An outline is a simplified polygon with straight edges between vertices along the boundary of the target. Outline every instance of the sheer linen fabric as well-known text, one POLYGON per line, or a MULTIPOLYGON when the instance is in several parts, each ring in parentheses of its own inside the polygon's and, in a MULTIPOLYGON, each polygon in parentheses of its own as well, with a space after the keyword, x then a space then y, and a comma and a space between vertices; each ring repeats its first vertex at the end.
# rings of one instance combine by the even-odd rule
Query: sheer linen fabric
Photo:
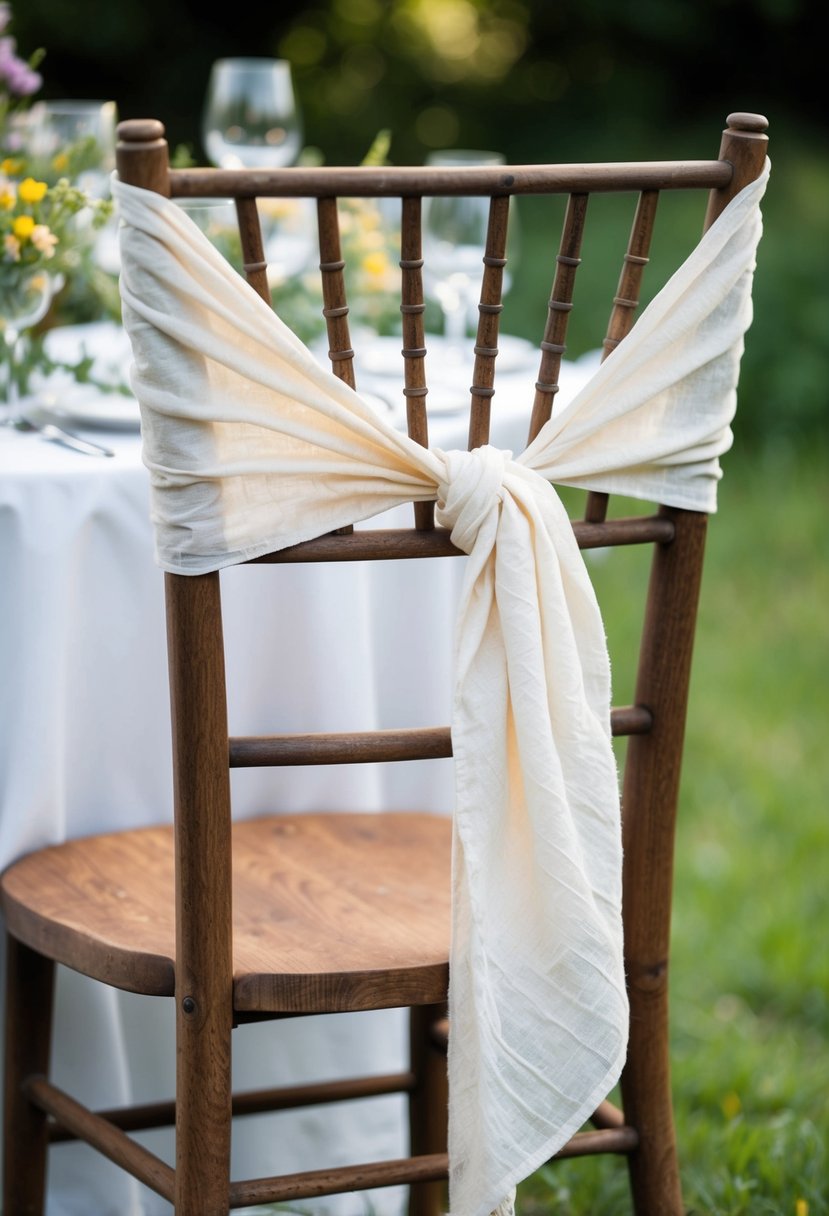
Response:
POLYGON ((751 288, 766 173, 736 197, 591 381, 518 458, 488 446, 469 452, 423 449, 389 424, 324 368, 221 257, 189 218, 169 200, 114 180, 113 188, 121 216, 122 300, 134 354, 132 385, 141 406, 145 462, 150 470, 158 563, 166 570, 193 575, 309 539, 406 501, 438 498, 438 519, 469 556, 457 626, 453 736, 455 787, 449 1077, 450 1208, 454 1216, 511 1211, 512 1189, 568 1140, 615 1084, 625 1058, 627 1023, 621 920, 621 851, 618 782, 610 738, 610 676, 604 630, 591 584, 552 480, 703 511, 715 510, 719 455, 729 447, 743 337, 751 319, 751 288))

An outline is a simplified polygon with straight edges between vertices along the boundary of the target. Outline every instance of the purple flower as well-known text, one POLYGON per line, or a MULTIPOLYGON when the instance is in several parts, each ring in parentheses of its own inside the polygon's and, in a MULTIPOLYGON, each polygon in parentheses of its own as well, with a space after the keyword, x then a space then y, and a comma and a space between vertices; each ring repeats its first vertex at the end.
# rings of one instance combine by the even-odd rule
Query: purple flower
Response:
POLYGON ((11 19, 11 7, 9 3, 3 2, 0 5, 0 33, 2 33, 7 27, 11 19))
MULTIPOLYGON (((4 84, 12 95, 20 97, 28 96, 38 91, 43 82, 40 74, 34 70, 16 54, 16 40, 11 37, 1 37, 0 42, 0 83, 4 84)), ((0 2, 0 29, 2 29, 3 13, 4 6, 0 2)))
POLYGON ((13 77, 9 79, 9 87, 11 92, 20 97, 27 96, 35 93, 42 87, 43 77, 22 61, 18 61, 17 69, 13 77))

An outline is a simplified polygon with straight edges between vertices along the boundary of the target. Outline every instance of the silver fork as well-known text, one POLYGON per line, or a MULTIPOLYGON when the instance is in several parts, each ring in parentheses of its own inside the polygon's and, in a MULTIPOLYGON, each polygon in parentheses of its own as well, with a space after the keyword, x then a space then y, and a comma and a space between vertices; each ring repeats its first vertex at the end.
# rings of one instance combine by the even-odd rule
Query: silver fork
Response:
POLYGON ((36 432, 46 439, 87 455, 106 457, 114 457, 114 452, 110 449, 83 438, 52 423, 37 423, 28 418, 18 417, 12 424, 16 429, 26 432, 36 432))

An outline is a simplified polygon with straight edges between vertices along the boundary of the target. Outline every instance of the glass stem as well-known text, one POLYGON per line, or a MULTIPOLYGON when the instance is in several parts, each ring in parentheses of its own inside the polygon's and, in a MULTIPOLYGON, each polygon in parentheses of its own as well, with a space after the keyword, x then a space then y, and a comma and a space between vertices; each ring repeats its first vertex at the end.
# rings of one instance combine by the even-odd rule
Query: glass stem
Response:
POLYGON ((466 306, 464 301, 460 301, 458 305, 450 309, 444 309, 444 334, 448 341, 454 344, 461 343, 466 335, 466 306))
POLYGON ((6 363, 5 406, 2 419, 2 425, 13 425, 17 416, 17 403, 19 398, 17 376, 17 360, 19 341, 19 332, 8 326, 4 329, 3 336, 7 354, 6 363))

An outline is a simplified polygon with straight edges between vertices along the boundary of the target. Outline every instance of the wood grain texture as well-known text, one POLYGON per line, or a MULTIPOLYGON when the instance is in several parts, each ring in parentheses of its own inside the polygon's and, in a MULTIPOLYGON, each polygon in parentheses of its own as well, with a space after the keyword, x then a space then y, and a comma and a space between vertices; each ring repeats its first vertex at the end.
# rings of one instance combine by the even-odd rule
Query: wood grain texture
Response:
POLYGON ((572 308, 576 274, 581 263, 581 247, 589 198, 589 194, 581 191, 570 194, 567 204, 559 250, 555 260, 556 270, 547 307, 547 318, 541 346, 541 358, 528 434, 528 443, 532 442, 551 415, 555 396, 559 390, 558 378, 563 354, 566 349, 565 337, 572 308))
POLYGON ((42 1216, 45 1195, 48 1131, 46 1113, 32 1103, 25 1087, 30 1075, 47 1074, 49 1065, 54 984, 54 964, 8 934, 6 947, 3 1176, 2 1211, 20 1216, 42 1216))
POLYGON ((177 1216, 224 1216, 227 1204, 230 1153, 232 1083, 231 1070, 232 991, 233 987, 231 817, 225 672, 219 574, 193 576, 165 574, 168 661, 172 720, 175 856, 176 1140, 175 1205, 177 1216))
MULTIPOLYGON (((317 1012, 426 1003, 442 999, 447 981, 449 926, 449 863, 451 823, 448 817, 415 813, 357 814, 278 815, 234 825, 234 1007, 244 1011, 317 1012)), ((132 991, 172 996, 175 989, 175 932, 172 829, 158 828, 75 841, 30 855, 6 872, 3 903, 12 933, 39 951, 98 979, 132 991)))
POLYGON ((639 1145, 628 1161, 637 1211, 679 1216, 684 1212, 676 1151, 670 1079, 668 1008, 668 977, 675 827, 691 663, 707 521, 705 514, 663 508, 664 515, 674 523, 674 542, 654 550, 636 689, 637 702, 649 708, 654 719, 649 734, 633 736, 629 743, 623 784, 623 900, 625 935, 625 966, 631 1011, 628 1055, 621 1083, 625 1117, 639 1132, 639 1145))
POLYGON ((451 167, 423 166, 294 167, 280 170, 230 170, 195 168, 170 170, 169 185, 173 197, 390 197, 417 196, 569 193, 575 191, 604 192, 647 189, 702 189, 727 187, 732 179, 732 165, 720 160, 669 160, 596 164, 451 167))
MULTIPOLYGON (((154 1154, 125 1135, 121 1130, 87 1109, 68 1094, 41 1077, 30 1077, 25 1086, 26 1096, 41 1110, 48 1113, 73 1132, 75 1136, 93 1145, 105 1156, 128 1171, 156 1193, 169 1200, 173 1199, 175 1178, 173 1169, 154 1154)), ((15 1208, 5 1208, 9 1216, 19 1210, 15 1208)))
MULTIPOLYGON (((383 1095, 410 1092, 416 1080, 410 1071, 396 1074, 374 1074, 368 1076, 299 1086, 279 1087, 233 1094, 232 1111, 233 1117, 339 1102, 350 1101, 383 1095)), ((101 1117, 124 1131, 130 1131, 169 1126, 175 1123, 175 1101, 167 1101, 117 1108, 96 1112, 101 1117)), ((49 1142, 61 1142, 78 1138, 72 1131, 65 1127, 55 1124, 49 1128, 49 1142)))

